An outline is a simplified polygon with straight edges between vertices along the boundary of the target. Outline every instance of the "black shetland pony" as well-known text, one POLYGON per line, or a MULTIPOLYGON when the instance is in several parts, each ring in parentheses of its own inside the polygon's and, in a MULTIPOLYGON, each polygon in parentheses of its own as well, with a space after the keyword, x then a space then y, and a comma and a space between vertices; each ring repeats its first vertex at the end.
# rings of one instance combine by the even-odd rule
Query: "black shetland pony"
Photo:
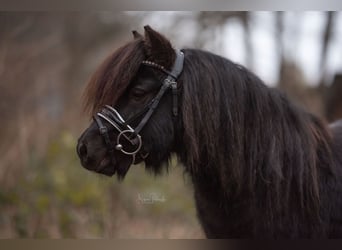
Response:
POLYGON ((342 238, 342 121, 328 127, 321 120, 297 107, 276 89, 269 88, 256 76, 245 68, 217 55, 194 49, 175 50, 164 36, 146 26, 145 37, 134 31, 134 39, 117 50, 105 60, 90 80, 85 93, 85 105, 94 120, 81 136, 77 148, 82 165, 87 169, 110 176, 117 174, 119 179, 123 179, 130 166, 144 161, 147 169, 159 174, 163 166, 167 166, 171 154, 175 153, 184 165, 193 182, 198 217, 208 238, 342 238))

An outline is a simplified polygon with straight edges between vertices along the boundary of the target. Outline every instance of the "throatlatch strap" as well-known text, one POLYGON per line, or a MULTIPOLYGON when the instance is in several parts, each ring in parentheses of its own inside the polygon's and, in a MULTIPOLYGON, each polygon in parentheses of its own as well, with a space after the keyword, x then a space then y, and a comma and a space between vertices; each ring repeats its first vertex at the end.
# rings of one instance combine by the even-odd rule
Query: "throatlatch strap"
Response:
POLYGON ((177 56, 172 70, 169 75, 165 81, 169 80, 171 82, 171 86, 173 99, 173 115, 176 116, 178 115, 178 94, 177 83, 176 81, 183 69, 184 61, 184 53, 179 50, 176 50, 176 54, 177 56))

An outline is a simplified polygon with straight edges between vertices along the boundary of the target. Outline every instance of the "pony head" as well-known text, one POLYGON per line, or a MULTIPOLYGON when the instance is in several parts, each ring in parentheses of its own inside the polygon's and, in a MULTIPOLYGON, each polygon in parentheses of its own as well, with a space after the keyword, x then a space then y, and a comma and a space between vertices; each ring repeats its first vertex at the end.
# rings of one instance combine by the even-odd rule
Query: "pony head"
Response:
POLYGON ((178 65, 177 76, 172 75, 177 57, 177 53, 166 38, 149 27, 145 26, 145 37, 133 30, 134 40, 119 48, 104 61, 93 75, 85 90, 85 108, 94 119, 90 125, 79 138, 77 149, 82 165, 87 169, 110 176, 116 173, 120 179, 124 177, 131 165, 145 161, 147 168, 153 169, 156 173, 160 171, 162 163, 166 162, 176 146, 175 135, 179 124, 172 113, 172 109, 178 109, 178 103, 174 103, 175 98, 179 99, 175 83, 179 81, 182 65, 178 65), (173 84, 163 88, 163 93, 160 93, 166 79, 173 84), (158 104, 155 99, 159 93, 158 104))

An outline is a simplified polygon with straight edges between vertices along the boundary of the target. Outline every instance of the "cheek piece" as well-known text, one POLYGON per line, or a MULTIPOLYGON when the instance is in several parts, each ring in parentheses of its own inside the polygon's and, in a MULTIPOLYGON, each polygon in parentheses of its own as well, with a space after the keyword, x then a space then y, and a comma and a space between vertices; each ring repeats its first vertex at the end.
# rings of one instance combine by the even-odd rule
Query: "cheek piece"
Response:
POLYGON ((157 64, 151 61, 143 61, 142 64, 160 70, 168 76, 163 81, 160 89, 154 98, 137 114, 126 121, 114 107, 107 105, 99 112, 92 117, 97 124, 99 131, 105 142, 108 151, 112 158, 114 150, 117 150, 124 154, 132 157, 132 163, 135 164, 137 153, 144 160, 150 153, 143 151, 143 142, 140 134, 139 134, 150 118, 158 106, 161 99, 166 92, 170 89, 172 90, 172 98, 173 102, 172 113, 175 118, 178 114, 178 105, 177 80, 183 69, 184 59, 184 54, 180 50, 176 50, 176 58, 173 67, 171 71, 166 70, 163 66, 157 64), (115 129, 118 134, 114 143, 110 139, 107 126, 102 122, 104 121, 115 129), (145 114, 135 128, 129 125, 130 121, 136 120, 137 118, 143 116, 141 115, 145 114))

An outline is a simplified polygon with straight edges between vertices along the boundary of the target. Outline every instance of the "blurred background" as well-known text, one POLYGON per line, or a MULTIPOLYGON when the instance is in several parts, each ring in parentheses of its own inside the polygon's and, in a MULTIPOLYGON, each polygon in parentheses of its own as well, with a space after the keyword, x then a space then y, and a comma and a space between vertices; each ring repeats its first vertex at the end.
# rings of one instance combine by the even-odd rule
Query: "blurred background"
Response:
POLYGON ((191 181, 183 172, 182 167, 174 158, 169 172, 157 177, 144 172, 143 165, 132 166, 122 184, 116 180, 89 172, 81 167, 75 149, 77 138, 88 125, 89 117, 82 113, 81 99, 83 90, 89 78, 101 61, 115 49, 131 39, 131 30, 143 31, 143 26, 147 24, 169 38, 174 46, 180 48, 188 47, 204 49, 223 56, 248 67, 263 79, 267 85, 280 89, 288 94, 291 99, 329 122, 342 117, 342 13, 338 12, 0 12, 0 114, 1 118, 0 141, 0 238, 17 238, 21 237, 50 238, 203 238, 204 234, 196 218, 191 181))

